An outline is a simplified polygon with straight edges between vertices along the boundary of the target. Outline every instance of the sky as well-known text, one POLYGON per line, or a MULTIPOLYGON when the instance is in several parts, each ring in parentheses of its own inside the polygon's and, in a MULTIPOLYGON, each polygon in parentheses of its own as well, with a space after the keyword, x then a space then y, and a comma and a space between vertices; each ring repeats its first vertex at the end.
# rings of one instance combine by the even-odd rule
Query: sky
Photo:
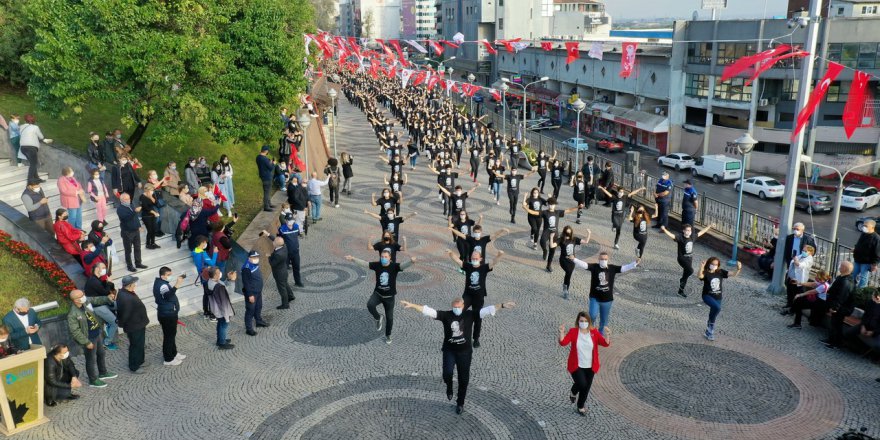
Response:
MULTIPOLYGON (((613 20, 618 21, 628 19, 639 19, 663 17, 690 18, 694 10, 699 10, 701 17, 709 17, 710 11, 700 11, 701 0, 604 0, 607 12, 612 16, 613 20)), ((766 17, 785 15, 787 7, 787 0, 728 0, 728 9, 719 11, 719 18, 762 18, 766 6, 766 17)))

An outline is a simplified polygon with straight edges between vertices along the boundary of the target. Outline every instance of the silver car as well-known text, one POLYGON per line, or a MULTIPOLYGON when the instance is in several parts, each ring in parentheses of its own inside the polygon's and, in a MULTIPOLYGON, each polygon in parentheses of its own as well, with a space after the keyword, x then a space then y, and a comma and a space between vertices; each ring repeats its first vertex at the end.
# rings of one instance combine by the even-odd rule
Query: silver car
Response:
POLYGON ((832 211, 833 207, 832 196, 828 192, 810 190, 809 193, 805 190, 798 190, 796 196, 795 207, 804 210, 809 213, 828 212, 832 211))

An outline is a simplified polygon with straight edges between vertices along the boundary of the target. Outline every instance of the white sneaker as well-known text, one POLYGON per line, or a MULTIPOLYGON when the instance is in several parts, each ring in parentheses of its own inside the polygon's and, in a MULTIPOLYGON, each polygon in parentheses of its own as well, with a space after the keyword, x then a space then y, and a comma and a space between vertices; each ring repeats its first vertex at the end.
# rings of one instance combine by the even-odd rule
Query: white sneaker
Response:
POLYGON ((166 366, 177 366, 181 364, 182 362, 180 359, 176 358, 171 361, 167 361, 162 363, 166 366))
POLYGON ((340 206, 341 205, 337 204, 336 203, 335 208, 339 208, 340 206))
POLYGON ((180 353, 178 353, 175 358, 175 359, 179 360, 183 361, 182 360, 186 359, 187 356, 180 353))

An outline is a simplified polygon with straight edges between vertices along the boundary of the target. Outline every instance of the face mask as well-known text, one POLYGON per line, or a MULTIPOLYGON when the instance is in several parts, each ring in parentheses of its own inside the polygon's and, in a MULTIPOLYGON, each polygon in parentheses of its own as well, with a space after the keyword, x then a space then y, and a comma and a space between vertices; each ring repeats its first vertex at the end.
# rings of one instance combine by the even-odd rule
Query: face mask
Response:
POLYGON ((386 192, 384 194, 383 192, 383 197, 386 198, 388 198, 390 194, 386 192))
POLYGON ((230 162, 228 160, 224 160, 223 163, 223 164, 227 164, 230 162))
POLYGON ((480 239, 482 234, 480 233, 474 233, 473 235, 475 239, 480 239))
POLYGON ((392 212, 390 212, 387 214, 389 219, 393 219, 394 217, 394 213, 392 212))
POLYGON ((0 338, 0 343, 7 343, 5 342, 9 339, 7 338, 2 338, 1 340, 0 338))
POLYGON ((604 269, 608 267, 608 260, 599 260, 598 263, 600 267, 604 269))
POLYGON ((169 168, 172 170, 176 170, 176 165, 171 165, 169 168))
POLYGON ((480 265, 480 260, 472 260, 471 263, 472 266, 477 267, 480 265))
POLYGON ((125 160, 121 160, 123 161, 120 161, 120 163, 123 167, 124 166, 128 164, 128 161, 125 160))
POLYGON ((454 307, 453 306, 452 311, 455 314, 453 315, 459 316, 462 314, 463 310, 463 308, 461 307, 454 307))
POLYGON ((711 271, 715 271, 718 267, 718 266, 714 264, 710 264, 709 266, 709 270, 711 271))
POLYGON ((803 234, 803 232, 798 230, 799 231, 795 231, 794 234, 797 237, 801 237, 803 234))
POLYGON ((25 316, 29 313, 27 312, 16 311, 16 315, 17 314, 20 316, 25 316))
POLYGON ((389 259, 384 257, 381 257, 380 259, 380 263, 384 266, 389 264, 389 259))
POLYGON ((87 297, 85 296, 83 296, 79 298, 78 297, 77 302, 81 304, 85 304, 87 301, 87 297))
POLYGON ((104 276, 106 274, 106 270, 104 269, 100 269, 102 270, 97 271, 97 274, 100 278, 100 276, 104 276))
POLYGON ((68 359, 70 354, 69 350, 68 352, 64 353, 61 358, 64 359, 68 359))
POLYGON ((458 196, 462 195, 462 191, 455 191, 455 195, 458 196))
POLYGON ((589 327, 589 323, 584 321, 582 321, 578 323, 579 328, 582 329, 588 329, 589 327))
POLYGON ((192 167, 195 166, 195 162, 191 162, 188 164, 192 167))
POLYGON ((863 226, 860 228, 861 232, 866 233, 868 232, 868 228, 865 226, 863 226))
POLYGON ((556 209, 556 205, 549 205, 549 209, 552 211, 554 211, 556 209))

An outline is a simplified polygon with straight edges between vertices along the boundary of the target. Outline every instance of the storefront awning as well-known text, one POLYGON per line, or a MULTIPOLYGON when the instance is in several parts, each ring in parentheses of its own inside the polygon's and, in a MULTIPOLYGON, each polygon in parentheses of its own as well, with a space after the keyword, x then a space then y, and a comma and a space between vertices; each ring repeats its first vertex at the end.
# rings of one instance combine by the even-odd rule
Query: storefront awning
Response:
POLYGON ((592 115, 621 124, 633 127, 653 133, 667 133, 669 129, 669 124, 668 117, 661 115, 612 105, 605 103, 595 103, 590 106, 594 114, 592 115))
MULTIPOLYGON (((528 99, 532 101, 538 101, 550 104, 556 104, 555 99, 561 94, 558 92, 544 87, 533 85, 528 88, 528 99)), ((517 85, 510 86, 506 94, 517 97, 522 97, 522 88, 517 85)), ((492 88, 500 91, 503 83, 502 81, 497 81, 492 84, 492 88)))

